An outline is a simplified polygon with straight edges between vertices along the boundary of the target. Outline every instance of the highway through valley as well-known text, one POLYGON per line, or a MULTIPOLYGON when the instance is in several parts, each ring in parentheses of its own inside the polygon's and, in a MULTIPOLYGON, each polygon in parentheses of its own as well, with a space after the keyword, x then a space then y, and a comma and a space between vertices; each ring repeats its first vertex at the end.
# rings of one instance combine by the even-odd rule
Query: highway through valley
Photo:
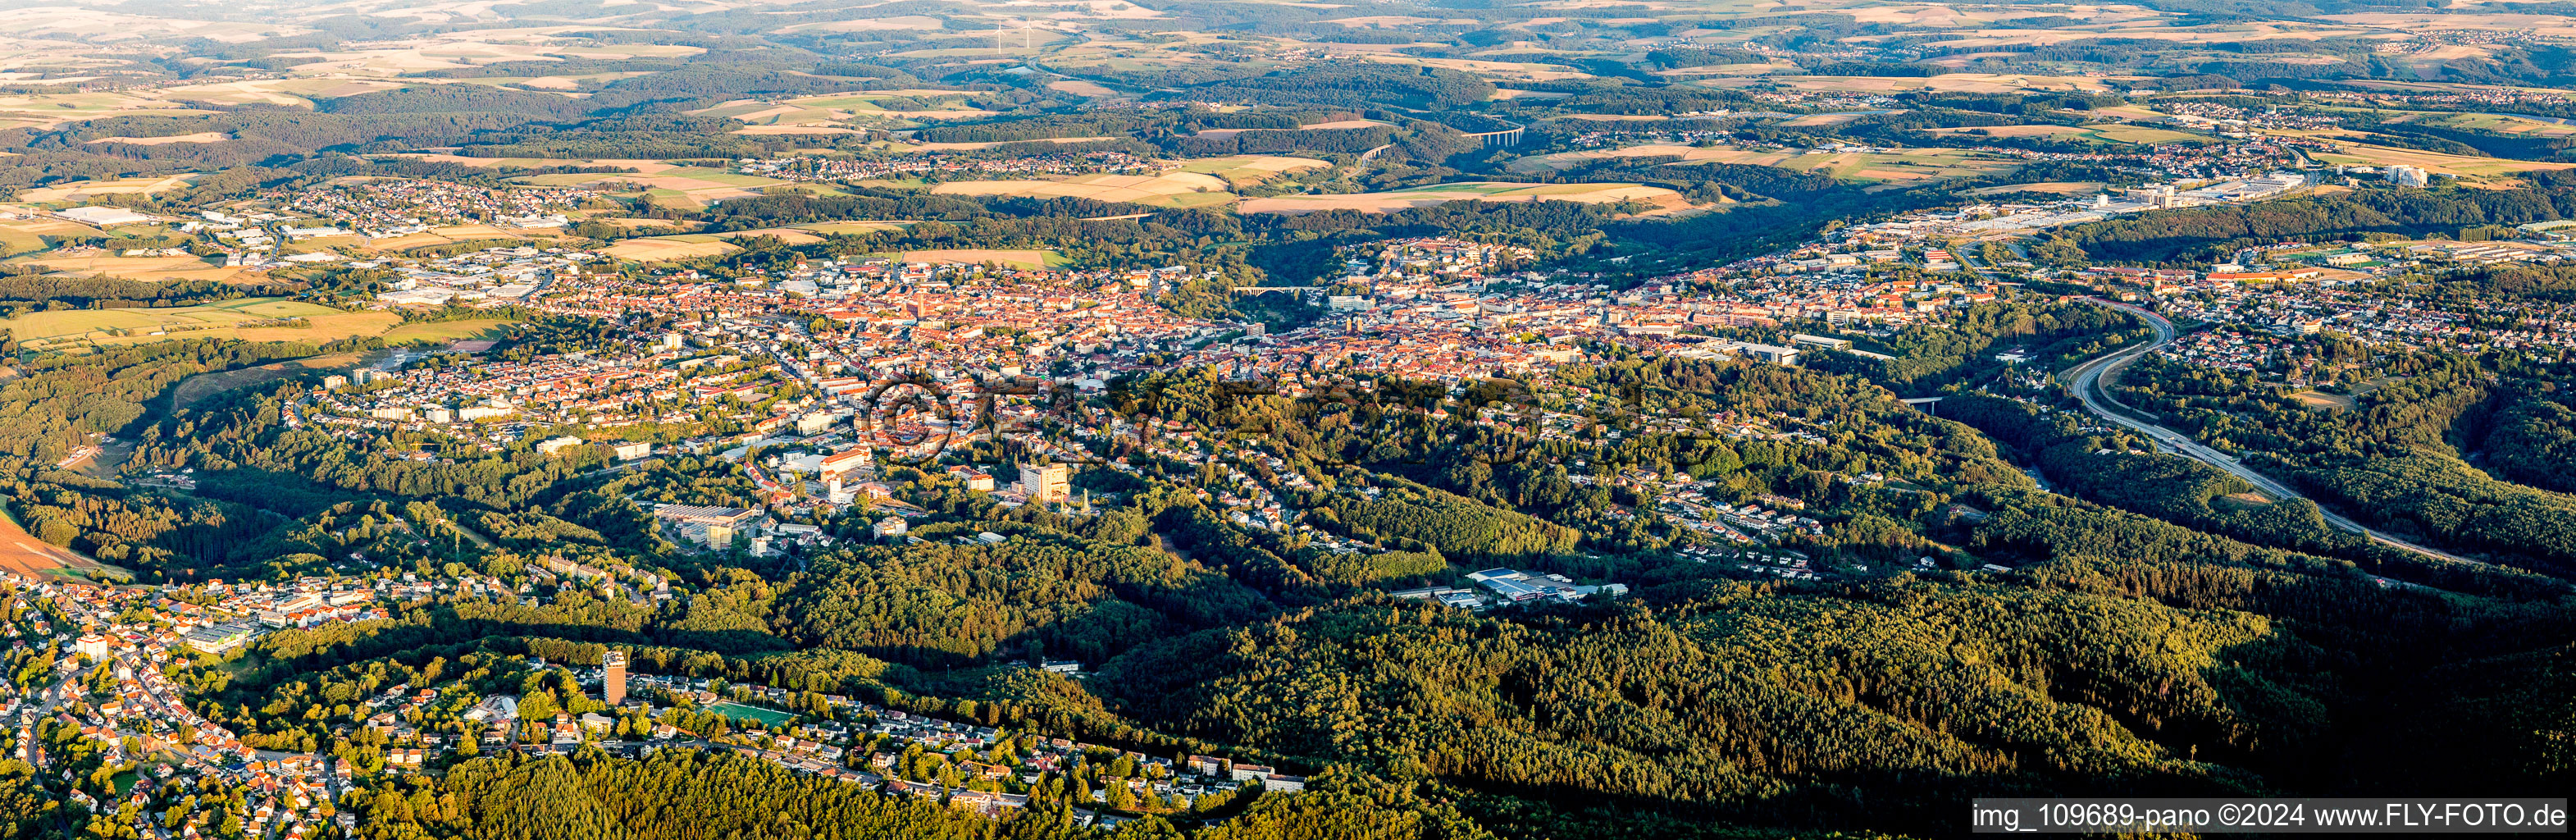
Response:
MULTIPOLYGON (((2141 357, 2176 340, 2176 332, 2170 320, 2144 308, 2096 298, 2084 298, 2088 302, 2126 312, 2145 320, 2157 333, 2153 341, 2120 350, 2069 369, 2063 374, 2073 394, 2095 415, 2150 438, 2159 447, 2214 466, 2240 478, 2275 499, 2296 499, 2305 497, 2282 482, 2246 466, 2233 457, 2202 445, 2183 434, 2137 418, 2142 414, 2111 397, 2103 382, 2141 357)), ((2374 541, 2427 556, 2464 562, 2480 562, 2401 540, 2318 506, 2322 517, 2332 527, 2362 535, 2374 541)))

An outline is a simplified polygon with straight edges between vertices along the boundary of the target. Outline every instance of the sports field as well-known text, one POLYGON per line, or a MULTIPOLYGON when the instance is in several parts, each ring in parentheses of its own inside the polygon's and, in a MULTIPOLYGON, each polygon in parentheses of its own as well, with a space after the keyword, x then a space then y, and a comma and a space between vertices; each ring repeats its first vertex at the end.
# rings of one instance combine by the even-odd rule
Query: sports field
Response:
POLYGON ((722 715, 729 718, 754 720, 773 728, 781 726, 794 717, 791 713, 736 703, 729 701, 721 701, 703 707, 704 711, 722 715))

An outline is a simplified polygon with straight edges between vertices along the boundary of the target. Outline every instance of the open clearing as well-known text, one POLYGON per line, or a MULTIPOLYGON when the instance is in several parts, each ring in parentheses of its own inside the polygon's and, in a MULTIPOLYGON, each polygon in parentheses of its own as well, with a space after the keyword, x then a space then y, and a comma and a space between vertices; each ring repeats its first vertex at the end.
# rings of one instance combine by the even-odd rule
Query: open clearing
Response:
POLYGON ((2313 409, 2340 411, 2348 411, 2354 408, 2357 403, 2355 398, 2347 395, 2331 394, 2312 389, 2304 389, 2291 393, 2289 396, 2303 405, 2313 409))
POLYGON ((1314 195, 1296 195, 1250 199, 1238 205, 1239 212, 1295 214, 1336 209, 1385 212, 1463 200, 1505 202, 1555 200, 1594 203, 1641 201, 1658 205, 1658 212, 1677 212, 1690 206, 1673 190, 1628 183, 1538 185, 1494 182, 1466 182, 1374 193, 1314 195))
POLYGON ((307 370, 335 370, 352 368, 357 365, 361 357, 357 352, 317 356, 225 371, 200 374, 183 381, 171 394, 176 407, 189 408, 209 397, 251 385, 282 380, 307 370))
POLYGON ((318 344, 349 337, 382 335, 399 323, 399 315, 379 311, 345 312, 324 306, 275 298, 248 298, 220 303, 180 307, 31 312, 0 321, 0 325, 22 340, 53 345, 76 343, 127 344, 182 338, 230 338, 248 341, 294 341, 318 344), (276 326, 268 324, 287 319, 304 319, 310 326, 276 326))
POLYGON ((1062 180, 1013 180, 942 183, 931 190, 938 194, 991 196, 1068 197, 1167 206, 1184 206, 1193 203, 1177 199, 1189 195, 1215 196, 1218 203, 1232 198, 1229 182, 1216 176, 1197 172, 1176 171, 1155 175, 1108 174, 1084 176, 1062 180))

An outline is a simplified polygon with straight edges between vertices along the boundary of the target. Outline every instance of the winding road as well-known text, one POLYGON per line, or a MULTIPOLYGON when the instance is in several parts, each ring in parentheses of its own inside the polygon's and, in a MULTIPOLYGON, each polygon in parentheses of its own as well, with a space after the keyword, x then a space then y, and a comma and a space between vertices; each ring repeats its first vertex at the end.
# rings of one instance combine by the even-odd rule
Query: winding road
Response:
MULTIPOLYGON (((2162 448, 2215 466, 2245 481, 2276 499, 2306 498, 2282 482, 2243 465, 2233 457, 2200 444, 2188 436, 2137 418, 2144 414, 2117 401, 2102 384, 2105 377, 2116 377, 2118 370, 2176 339, 2176 332, 2170 320, 2143 308, 2096 298, 2082 298, 2086 301, 2136 315, 2154 328, 2157 338, 2089 361, 2065 371, 2070 390, 2093 414, 2148 437, 2162 448)), ((2472 563, 2483 563, 2395 538, 2318 506, 2320 515, 2332 527, 2362 535, 2383 544, 2435 558, 2472 563)))

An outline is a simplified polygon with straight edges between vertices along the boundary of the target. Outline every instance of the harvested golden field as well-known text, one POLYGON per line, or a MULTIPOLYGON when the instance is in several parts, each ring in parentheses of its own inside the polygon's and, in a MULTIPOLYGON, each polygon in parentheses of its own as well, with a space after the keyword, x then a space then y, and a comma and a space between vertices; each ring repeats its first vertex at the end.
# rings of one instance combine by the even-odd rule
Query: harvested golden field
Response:
POLYGON ((221 142, 233 139, 231 134, 223 132, 199 132, 190 134, 147 137, 133 137, 119 136, 98 138, 86 141, 87 144, 114 143, 149 146, 186 143, 206 143, 221 142))
POLYGON ((65 220, 39 218, 35 219, 0 220, 0 257, 46 250, 44 236, 92 236, 101 233, 94 228, 65 220))
POLYGON ((1229 194, 1230 183, 1211 174, 1175 171, 1152 176, 1113 174, 1083 176, 1059 181, 1044 180, 973 181, 944 183, 932 188, 933 193, 961 195, 1010 195, 1040 197, 1070 197, 1134 203, 1156 203, 1191 194, 1229 194))
POLYGON ((1781 127, 1820 127, 1838 125, 1856 120, 1863 115, 1851 113, 1821 113, 1805 115, 1778 123, 1781 127))
POLYGON ((186 188, 198 175, 179 175, 166 177, 144 177, 99 181, 74 182, 30 189, 20 193, 19 200, 32 203, 67 201, 85 201, 99 196, 160 193, 186 188))
POLYGON ((25 257, 15 263, 64 274, 158 281, 193 279, 231 282, 250 272, 241 268, 225 267, 192 255, 157 257, 126 257, 98 249, 79 249, 67 252, 47 252, 25 257))
POLYGON ((667 237, 622 240, 599 252, 612 258, 640 262, 682 260, 725 255, 740 249, 721 240, 701 241, 688 241, 667 237))
POLYGON ((2109 90, 2102 79, 2093 77, 1971 73, 1955 73, 1928 77, 1774 76, 1766 78, 1803 90, 1891 93, 1916 90, 1971 93, 2003 93, 2029 91, 2072 91, 2105 92, 2109 90))
POLYGON ((1589 203, 1614 203, 1634 200, 1658 204, 1657 213, 1677 212, 1690 206, 1670 189, 1632 184, 1553 184, 1539 185, 1493 182, 1466 182, 1376 193, 1296 195, 1249 199, 1237 205, 1238 212, 1296 214, 1335 209, 1384 212, 1464 200, 1507 202, 1555 200, 1589 203))
POLYGON ((1676 157, 1688 162, 1710 162, 1778 166, 1797 156, 1787 152, 1743 150, 1731 147, 1705 147, 1675 144, 1650 143, 1607 149, 1563 152, 1519 159, 1511 162, 1507 167, 1510 171, 1524 173, 1571 169, 1590 162, 1620 158, 1647 157, 1676 157))
POLYGON ((111 575, 83 575, 94 577, 121 575, 130 578, 131 574, 122 569, 104 564, 73 551, 46 543, 29 533, 7 512, 0 510, 0 570, 27 575, 46 575, 60 569, 70 569, 81 573, 104 572, 111 575))
POLYGON ((1022 141, 962 142, 940 142, 914 143, 891 146, 891 151, 931 151, 980 150, 1003 145, 1007 142, 1050 142, 1058 144, 1074 144, 1116 140, 1121 138, 1109 136, 1088 136, 1084 137, 1052 138, 1022 141))
POLYGON ((2057 125, 2016 125, 2004 126, 1926 129, 1926 133, 1938 135, 1964 134, 1974 136, 2013 137, 2077 135, 2085 134, 2086 130, 2080 127, 2057 125))
POLYGON ((640 174, 649 174, 681 168, 676 164, 654 159, 560 159, 471 157, 447 154, 395 153, 378 156, 390 158, 404 158, 477 167, 521 168, 526 169, 553 167, 607 167, 633 169, 640 174))
POLYGON ((1119 96, 1118 92, 1093 82, 1075 79, 1068 79, 1050 82, 1047 88, 1084 97, 1099 98, 1119 96))
POLYGON ((2522 172, 2576 168, 2576 164, 2526 161, 2507 159, 2463 156, 2425 150, 2400 148, 2345 141, 2338 152, 2313 152, 2310 156, 2321 162, 2332 164, 2358 164, 2375 166, 2404 165, 2416 166, 2432 173, 2479 178, 2504 178, 2522 172))
POLYGON ((2106 186, 2101 182, 2086 181, 2082 182, 2040 182, 1993 186, 1960 191, 1964 195, 1976 196, 1999 195, 2017 193, 2037 193, 2063 195, 2079 195, 2099 192, 2106 186))
POLYGON ((855 134, 865 133, 864 130, 828 125, 803 125, 753 125, 734 130, 732 134, 750 136, 810 135, 855 134))
POLYGON ((350 337, 381 335, 401 322, 399 315, 378 311, 348 312, 312 304, 273 298, 251 298, 198 306, 33 312, 0 321, 0 325, 22 340, 47 344, 129 344, 180 338, 229 338, 250 341, 289 341, 319 344, 350 337), (308 326, 263 326, 287 319, 302 319, 308 326))

